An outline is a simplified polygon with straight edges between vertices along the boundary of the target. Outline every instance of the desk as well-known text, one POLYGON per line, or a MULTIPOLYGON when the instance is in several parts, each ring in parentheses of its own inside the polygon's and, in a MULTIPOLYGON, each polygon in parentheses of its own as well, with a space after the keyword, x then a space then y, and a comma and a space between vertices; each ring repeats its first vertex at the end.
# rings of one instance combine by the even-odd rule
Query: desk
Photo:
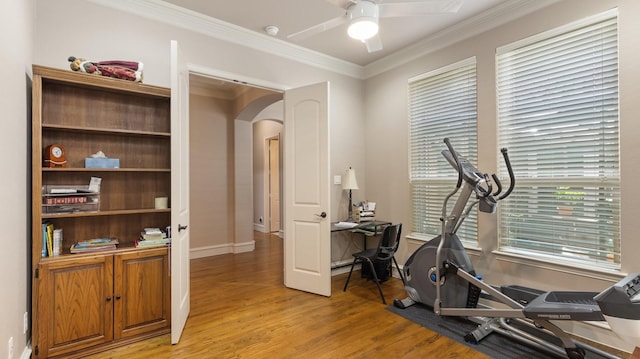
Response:
MULTIPOLYGON (((386 221, 368 221, 358 223, 352 222, 353 226, 348 227, 346 226, 337 226, 338 222, 331 222, 331 233, 347 232, 352 233, 361 233, 363 236, 363 250, 367 248, 367 238, 371 236, 381 235, 385 227, 393 223, 386 221)), ((344 253, 343 254, 337 263, 332 260, 332 269, 342 268, 351 265, 351 260, 345 262, 344 253)))
POLYGON ((381 234, 386 226, 393 224, 387 221, 380 221, 376 220, 376 221, 361 222, 352 227, 338 226, 336 221, 331 223, 331 232, 348 231, 355 233, 363 233, 363 249, 367 249, 367 236, 373 236, 381 234))

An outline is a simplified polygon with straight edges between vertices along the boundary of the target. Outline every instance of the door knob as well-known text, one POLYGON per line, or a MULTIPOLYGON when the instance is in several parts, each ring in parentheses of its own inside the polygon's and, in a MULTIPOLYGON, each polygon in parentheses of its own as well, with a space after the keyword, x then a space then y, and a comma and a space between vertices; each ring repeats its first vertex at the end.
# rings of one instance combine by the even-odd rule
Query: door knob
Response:
POLYGON ((181 230, 186 230, 188 226, 188 225, 183 226, 179 224, 178 229, 179 232, 183 231, 181 230))
POLYGON ((327 216, 326 212, 322 211, 324 212, 321 212, 321 214, 315 214, 315 215, 320 217, 322 218, 326 218, 327 216))

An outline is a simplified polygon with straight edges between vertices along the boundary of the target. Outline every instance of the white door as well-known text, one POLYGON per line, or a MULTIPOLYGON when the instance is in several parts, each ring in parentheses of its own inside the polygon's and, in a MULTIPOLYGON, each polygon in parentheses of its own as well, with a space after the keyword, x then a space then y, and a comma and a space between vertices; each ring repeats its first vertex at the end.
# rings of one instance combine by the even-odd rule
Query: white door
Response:
POLYGON ((327 296, 331 296, 330 244, 329 187, 330 183, 329 172, 328 111, 329 85, 327 82, 290 90, 285 92, 284 142, 285 201, 284 280, 287 287, 327 296))
POLYGON ((176 344, 179 340, 185 325, 190 309, 190 296, 189 229, 189 107, 189 75, 185 59, 181 55, 176 41, 171 41, 171 182, 171 222, 172 234, 170 258, 171 274, 171 344, 176 344))

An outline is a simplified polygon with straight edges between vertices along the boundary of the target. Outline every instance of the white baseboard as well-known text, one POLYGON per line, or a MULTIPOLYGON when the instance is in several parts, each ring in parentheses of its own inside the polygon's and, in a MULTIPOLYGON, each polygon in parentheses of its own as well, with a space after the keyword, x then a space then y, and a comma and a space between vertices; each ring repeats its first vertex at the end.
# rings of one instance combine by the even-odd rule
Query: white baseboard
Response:
POLYGON ((263 233, 267 233, 265 225, 260 223, 254 223, 253 227, 255 231, 257 231, 263 233))
POLYGON ((254 240, 250 240, 250 241, 242 243, 237 243, 233 245, 233 253, 238 253, 251 252, 255 250, 255 242, 254 240))
POLYGON ((591 322, 569 321, 553 321, 557 325, 563 330, 580 338, 609 347, 611 347, 628 353, 632 353, 634 349, 634 345, 627 343, 611 330, 609 326, 606 322, 591 322))
POLYGON ((21 355, 20 354, 20 359, 29 359, 31 356, 32 350, 29 344, 27 347, 25 347, 21 355))
POLYGON ((239 253, 250 252, 255 249, 255 241, 252 240, 247 242, 241 243, 232 243, 219 245, 194 248, 190 249, 190 259, 202 258, 207 257, 231 253, 239 253))
MULTIPOLYGON (((353 260, 341 260, 343 261, 333 262, 331 267, 336 267, 331 269, 331 275, 333 276, 349 272, 353 260)), ((354 271, 360 269, 360 264, 358 264, 354 267, 354 271)))

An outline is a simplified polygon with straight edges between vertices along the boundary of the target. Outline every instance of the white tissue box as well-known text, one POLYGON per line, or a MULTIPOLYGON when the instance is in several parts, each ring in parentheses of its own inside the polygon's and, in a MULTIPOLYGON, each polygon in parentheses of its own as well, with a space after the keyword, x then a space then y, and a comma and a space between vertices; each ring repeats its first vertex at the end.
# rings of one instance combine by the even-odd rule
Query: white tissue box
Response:
POLYGON ((120 160, 117 158, 85 158, 85 168, 120 168, 120 160))

